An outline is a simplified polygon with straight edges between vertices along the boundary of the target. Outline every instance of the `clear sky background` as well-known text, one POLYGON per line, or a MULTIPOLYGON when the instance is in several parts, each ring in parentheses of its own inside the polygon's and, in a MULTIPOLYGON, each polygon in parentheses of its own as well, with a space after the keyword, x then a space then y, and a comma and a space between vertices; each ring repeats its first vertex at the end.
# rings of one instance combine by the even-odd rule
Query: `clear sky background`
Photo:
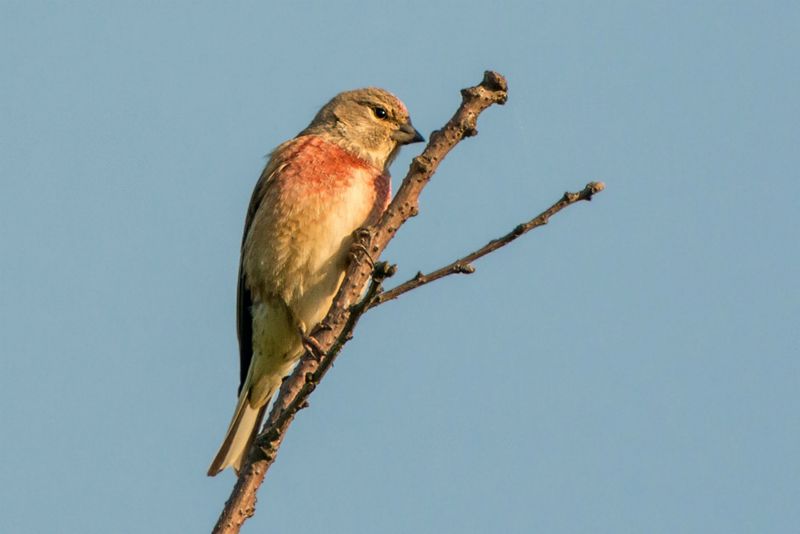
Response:
MULTIPOLYGON (((238 373, 234 292, 242 225, 249 195, 271 148, 304 128, 320 105, 341 90, 376 84, 400 95, 425 136, 447 120, 460 102, 459 89, 478 82, 489 67, 509 77, 510 102, 481 116, 478 137, 465 141, 448 157, 421 198, 421 214, 405 226, 384 257, 400 265, 396 282, 442 265, 501 234, 592 179, 609 187, 591 203, 570 207, 545 227, 478 263, 475 275, 439 281, 371 312, 291 430, 260 494, 258 512, 244 532, 407 533, 795 533, 800 531, 800 193, 800 8, 796 2, 384 2, 354 3, 86 2, 1 2, 0 19, 0 533, 177 533, 210 531, 235 479, 229 471, 214 479, 204 476, 234 409, 238 373)), ((394 164, 395 186, 404 175, 416 144, 394 164)))

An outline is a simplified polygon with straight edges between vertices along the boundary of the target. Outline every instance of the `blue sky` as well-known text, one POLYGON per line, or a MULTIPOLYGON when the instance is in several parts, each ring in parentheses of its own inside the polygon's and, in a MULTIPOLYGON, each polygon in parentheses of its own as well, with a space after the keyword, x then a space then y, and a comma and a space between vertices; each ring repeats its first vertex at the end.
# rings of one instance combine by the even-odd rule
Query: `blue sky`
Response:
MULTIPOLYGON (((534 233, 480 262, 474 275, 443 280, 371 312, 291 430, 261 492, 258 511, 244 532, 777 533, 800 531, 800 333, 798 150, 800 143, 800 9, 795 2, 664 2, 352 3, 211 3, 0 2, 0 405, 2 409, 0 532, 209 532, 234 481, 230 472, 210 480, 204 475, 233 410, 238 377, 235 330, 235 287, 241 229, 249 195, 270 149, 303 129, 321 104, 340 91, 372 84, 390 89, 405 101, 418 128, 426 134, 442 125, 459 103, 458 89, 477 82, 488 67, 509 77, 510 102, 481 116, 478 137, 465 141, 447 158, 421 198, 421 214, 406 225, 383 257, 399 264, 398 281, 442 265, 506 231, 592 179, 609 187, 591 203, 574 206, 534 233)), ((392 167, 398 184, 418 146, 411 146, 392 167)))

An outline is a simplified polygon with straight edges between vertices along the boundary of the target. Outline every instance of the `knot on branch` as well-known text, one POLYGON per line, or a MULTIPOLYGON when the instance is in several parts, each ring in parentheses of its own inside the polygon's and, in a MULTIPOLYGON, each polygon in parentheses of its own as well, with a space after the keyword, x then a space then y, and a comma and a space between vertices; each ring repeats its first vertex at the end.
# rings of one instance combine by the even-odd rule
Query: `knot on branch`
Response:
POLYGON ((262 454, 269 458, 275 453, 274 444, 280 439, 281 431, 276 425, 272 425, 265 433, 263 433, 256 438, 255 442, 257 446, 256 449, 259 454, 262 454))
POLYGON ((457 263, 454 267, 454 272, 460 274, 471 274, 475 272, 475 267, 468 263, 457 263))
POLYGON ((387 278, 394 276, 397 271, 397 265, 384 261, 376 262, 373 272, 373 278, 377 283, 381 283, 387 278))
POLYGON ((410 171, 412 172, 424 174, 430 172, 431 168, 431 163, 429 159, 424 157, 421 155, 412 159, 411 167, 410 171))

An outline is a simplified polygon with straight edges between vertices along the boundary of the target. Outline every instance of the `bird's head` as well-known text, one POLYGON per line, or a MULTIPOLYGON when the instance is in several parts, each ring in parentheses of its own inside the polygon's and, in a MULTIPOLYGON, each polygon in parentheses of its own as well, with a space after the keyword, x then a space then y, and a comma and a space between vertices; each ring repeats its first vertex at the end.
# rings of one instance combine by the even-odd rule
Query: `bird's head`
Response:
POLYGON ((412 124, 408 112, 404 104, 390 92, 377 88, 365 88, 340 93, 322 107, 311 123, 300 135, 311 134, 319 135, 340 146, 379 169, 387 169, 402 145, 425 140, 412 124))

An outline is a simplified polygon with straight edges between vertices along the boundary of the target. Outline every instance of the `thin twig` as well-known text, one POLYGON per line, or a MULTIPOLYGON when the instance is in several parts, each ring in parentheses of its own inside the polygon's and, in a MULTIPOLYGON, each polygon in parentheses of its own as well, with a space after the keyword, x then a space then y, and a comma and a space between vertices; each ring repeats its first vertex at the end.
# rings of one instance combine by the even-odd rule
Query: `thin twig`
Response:
POLYGON ((551 217, 566 207, 581 201, 590 201, 595 194, 603 190, 606 186, 601 182, 589 182, 582 191, 575 193, 566 192, 556 203, 529 221, 518 225, 510 232, 499 238, 491 241, 482 247, 467 255, 445 266, 427 274, 419 272, 414 277, 399 285, 378 295, 370 306, 372 308, 384 303, 395 299, 407 292, 452 274, 471 274, 475 271, 472 262, 508 244, 533 229, 548 223, 551 217))
POLYGON ((298 411, 307 406, 307 399, 338 353, 351 336, 357 322, 381 290, 370 263, 372 258, 378 258, 401 225, 418 213, 418 197, 444 157, 463 139, 477 134, 477 116, 493 104, 504 104, 507 98, 507 85, 505 79, 495 72, 487 71, 481 83, 461 91, 462 102, 457 111, 443 128, 432 133, 429 143, 421 155, 414 158, 399 190, 376 226, 363 233, 358 239, 343 282, 325 319, 311 334, 323 352, 315 355, 307 350, 292 373, 283 383, 262 431, 250 449, 239 477, 213 531, 216 534, 238 533, 243 523, 254 514, 257 491, 274 460, 287 430, 298 411), (364 299, 360 299, 364 287, 371 278, 372 282, 364 299))

